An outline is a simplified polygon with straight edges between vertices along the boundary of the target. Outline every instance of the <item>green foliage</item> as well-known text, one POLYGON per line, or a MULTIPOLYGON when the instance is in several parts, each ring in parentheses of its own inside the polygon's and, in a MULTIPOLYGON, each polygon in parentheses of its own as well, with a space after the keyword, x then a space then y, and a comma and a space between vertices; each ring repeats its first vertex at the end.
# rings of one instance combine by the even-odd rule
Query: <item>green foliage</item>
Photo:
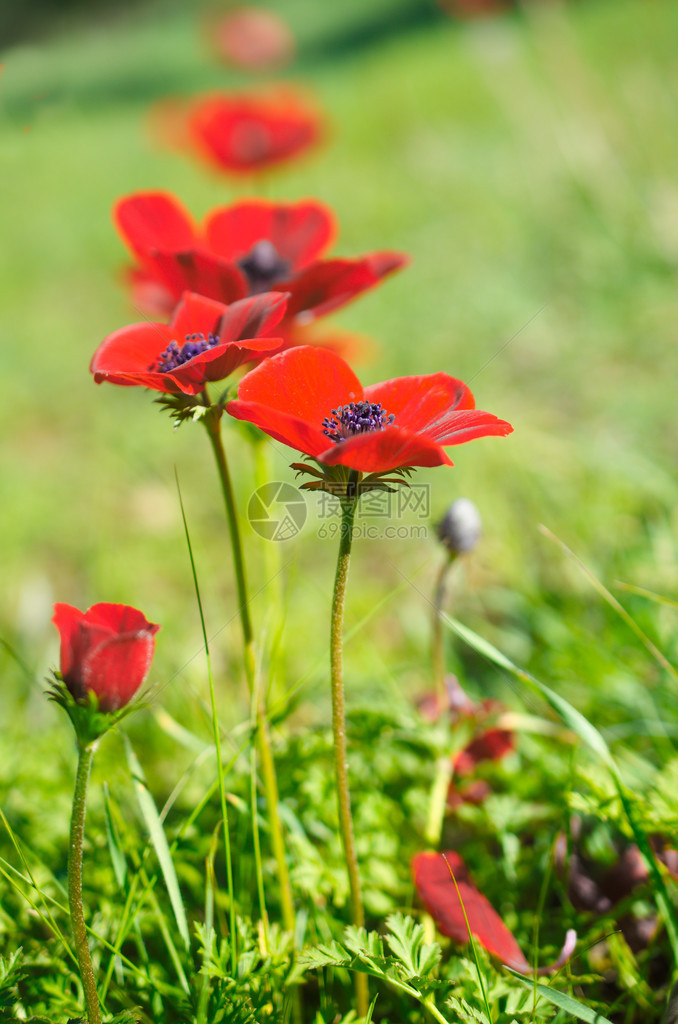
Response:
POLYGON ((439 1020, 443 1020, 433 1002, 435 994, 446 986, 434 976, 442 951, 437 943, 425 944, 423 926, 410 918, 397 913, 389 916, 386 922, 388 930, 385 941, 391 955, 385 951, 383 938, 376 933, 350 927, 346 929, 343 944, 336 941, 303 951, 298 958, 299 967, 310 969, 336 967, 367 974, 408 995, 432 1012, 439 1020))
POLYGON ((210 989, 206 1010, 206 1019, 212 1024, 262 1024, 269 1021, 273 1024, 283 1024, 288 1019, 290 991, 295 982, 293 970, 293 950, 291 938, 275 927, 268 931, 269 948, 267 953, 262 953, 262 934, 240 918, 238 922, 237 971, 234 978, 231 970, 232 956, 230 943, 227 939, 218 940, 213 931, 207 935, 201 925, 196 926, 203 962, 202 973, 210 979, 210 989))
POLYGON ((14 1003, 16 998, 16 986, 23 977, 22 968, 22 962, 23 956, 21 947, 5 958, 0 955, 0 1014, 14 1003))

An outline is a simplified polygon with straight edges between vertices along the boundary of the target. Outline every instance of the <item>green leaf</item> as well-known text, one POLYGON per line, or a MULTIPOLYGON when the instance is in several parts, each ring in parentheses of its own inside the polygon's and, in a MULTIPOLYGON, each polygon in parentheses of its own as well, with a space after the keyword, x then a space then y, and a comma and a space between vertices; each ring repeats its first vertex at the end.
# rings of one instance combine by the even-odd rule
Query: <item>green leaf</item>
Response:
POLYGON ((351 962, 353 958, 346 949, 336 942, 305 949, 298 954, 297 961, 298 966, 307 969, 320 969, 328 966, 347 967, 351 962))
POLYGON ((153 799, 148 789, 144 774, 127 736, 123 735, 128 763, 141 812, 158 859, 180 934, 186 947, 190 947, 190 939, 186 913, 168 843, 153 799))
POLYGON ((440 946, 436 943, 426 944, 424 940, 425 934, 423 925, 417 922, 411 917, 398 913, 389 916, 386 923, 391 933, 386 936, 386 942, 393 953, 401 962, 404 966, 407 978, 420 977, 430 974, 435 968, 440 960, 441 952, 440 946))
POLYGON ((570 1014, 577 1019, 584 1021, 588 1024, 611 1024, 610 1020, 571 996, 549 986, 534 982, 507 968, 516 981, 528 989, 537 993, 555 1006, 570 1014))

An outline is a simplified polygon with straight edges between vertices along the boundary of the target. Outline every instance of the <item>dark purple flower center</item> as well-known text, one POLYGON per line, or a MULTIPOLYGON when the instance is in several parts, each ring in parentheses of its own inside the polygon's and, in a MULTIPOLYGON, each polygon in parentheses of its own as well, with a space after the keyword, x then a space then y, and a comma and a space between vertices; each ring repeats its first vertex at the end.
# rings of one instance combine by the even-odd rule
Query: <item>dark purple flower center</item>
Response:
POLYGON ((323 432, 333 443, 338 443, 356 435, 381 430, 393 423, 396 415, 387 413, 382 407, 381 403, 371 403, 367 401, 350 402, 350 403, 332 410, 330 416, 325 418, 322 424, 323 432))
POLYGON ((257 294, 269 291, 276 282, 284 279, 290 273, 291 265, 289 261, 282 258, 271 241, 267 239, 260 239, 244 257, 237 261, 237 265, 247 278, 250 294, 257 294))
POLYGON ((176 340, 172 340, 162 353, 158 357, 149 369, 156 372, 167 373, 186 363, 198 355, 220 344, 219 336, 209 334, 206 339, 202 333, 193 333, 185 336, 185 342, 180 345, 176 340))

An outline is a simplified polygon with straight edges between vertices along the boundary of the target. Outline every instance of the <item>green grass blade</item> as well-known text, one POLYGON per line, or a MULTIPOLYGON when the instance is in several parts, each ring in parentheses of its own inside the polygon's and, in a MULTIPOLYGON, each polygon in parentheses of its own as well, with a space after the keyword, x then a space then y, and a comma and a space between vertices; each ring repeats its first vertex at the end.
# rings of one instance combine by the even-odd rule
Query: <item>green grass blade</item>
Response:
POLYGON ((155 803, 148 789, 143 772, 127 736, 123 734, 124 742, 128 763, 139 805, 144 820, 161 869, 178 928, 186 948, 190 947, 190 939, 186 913, 168 843, 158 813, 155 803))
POLYGON ((678 682, 678 672, 665 656, 649 638, 635 621, 629 613, 587 566, 581 561, 567 545, 557 537, 543 524, 538 527, 542 533, 556 544, 567 557, 572 560, 589 580, 597 591, 634 633, 661 667, 671 676, 674 681, 678 682))
POLYGON ((214 904, 215 878, 214 864, 218 845, 218 831, 222 825, 219 824, 213 833, 205 868, 205 892, 204 925, 205 948, 204 952, 202 976, 196 1020, 196 1024, 207 1024, 207 1011, 211 987, 211 981, 208 970, 208 961, 214 940, 214 904))
POLYGON ((209 686, 214 745, 217 761, 217 771, 224 840, 229 906, 229 920, 232 972, 235 978, 237 966, 237 932, 235 916, 235 902, 229 820, 226 796, 224 768, 222 759, 221 740, 209 643, 198 577, 178 475, 175 466, 175 480, 190 563, 203 638, 209 686))
POLYGON ((127 871, 127 866, 124 854, 122 850, 116 828, 111 813, 111 802, 108 784, 104 782, 104 802, 107 838, 111 860, 116 880, 121 890, 124 891, 127 871))
POLYGON ((33 908, 58 937, 70 957, 76 962, 75 954, 71 948, 70 944, 51 913, 46 903, 47 898, 37 883, 20 843, 4 813, 0 807, 0 818, 5 828, 30 882, 31 887, 38 895, 42 904, 43 912, 36 905, 33 908))
POLYGON ((515 980, 525 987, 531 990, 535 989, 539 995, 577 1019, 592 1024, 613 1024, 610 1020, 571 996, 558 990, 542 984, 534 982, 507 967, 515 980))
POLYGON ((653 602, 674 608, 678 608, 678 601, 642 587, 622 581, 616 581, 616 586, 628 592, 647 599, 653 602))

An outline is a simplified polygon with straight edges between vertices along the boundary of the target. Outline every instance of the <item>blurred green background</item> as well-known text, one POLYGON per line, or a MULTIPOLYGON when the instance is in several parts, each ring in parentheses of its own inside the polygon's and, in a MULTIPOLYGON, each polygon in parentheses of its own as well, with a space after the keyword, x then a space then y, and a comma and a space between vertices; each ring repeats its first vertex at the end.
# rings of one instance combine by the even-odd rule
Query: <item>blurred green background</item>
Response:
MULTIPOLYGON (((678 6, 668 2, 525 3, 511 14, 470 22, 447 19, 433 5, 351 0, 339 6, 290 0, 276 5, 298 37, 299 57, 283 76, 313 89, 333 126, 324 150, 271 176, 266 194, 288 200, 313 195, 334 207, 341 226, 338 255, 392 247, 411 253, 413 265, 332 318, 332 323, 373 336, 379 346, 371 362, 358 368, 363 381, 442 369, 471 383, 479 405, 513 422, 515 433, 506 440, 486 439, 455 450, 456 467, 418 474, 431 484, 433 521, 460 494, 474 499, 484 516, 485 540, 457 579, 456 612, 513 657, 559 685, 600 723, 634 721, 645 683, 656 676, 651 662, 578 570, 537 529, 544 522, 613 588, 617 579, 672 595, 676 585, 676 375, 678 368, 678 6)), ((174 482, 175 466, 181 480, 225 708, 237 719, 246 713, 229 547, 210 452, 197 425, 175 431, 144 391, 94 385, 87 369, 92 352, 107 333, 137 318, 120 281, 126 256, 109 219, 115 197, 140 189, 171 189, 197 217, 243 194, 243 188, 153 144, 148 134, 148 109, 157 98, 252 84, 256 80, 218 65, 206 46, 199 6, 168 3, 82 12, 79 20, 51 20, 4 52, 0 78, 0 167, 2 218, 0 293, 3 354, 0 635, 28 670, 4 647, 0 651, 8 751, 21 729, 47 728, 58 720, 41 695, 41 678, 58 657, 57 637, 49 622, 54 599, 86 607, 100 599, 132 603, 161 625, 152 677, 161 687, 155 701, 179 716, 200 714, 205 693, 199 624, 174 482)), ((428 686, 429 596, 440 558, 431 527, 429 539, 360 543, 355 552, 347 615, 348 628, 361 624, 347 653, 348 695, 413 692, 428 686)), ((287 686, 305 678, 299 717, 327 720, 326 645, 335 544, 318 538, 314 521, 272 556, 244 521, 259 630, 269 628, 267 574, 278 556, 284 565, 287 623, 287 686)), ((614 590, 669 654, 675 647, 675 611, 614 590)), ((242 510, 255 485, 250 449, 234 424, 224 423, 242 510)), ((497 675, 468 653, 449 650, 450 660, 479 691, 503 687, 497 675)), ((293 454, 276 449, 273 477, 290 481, 293 454)))

